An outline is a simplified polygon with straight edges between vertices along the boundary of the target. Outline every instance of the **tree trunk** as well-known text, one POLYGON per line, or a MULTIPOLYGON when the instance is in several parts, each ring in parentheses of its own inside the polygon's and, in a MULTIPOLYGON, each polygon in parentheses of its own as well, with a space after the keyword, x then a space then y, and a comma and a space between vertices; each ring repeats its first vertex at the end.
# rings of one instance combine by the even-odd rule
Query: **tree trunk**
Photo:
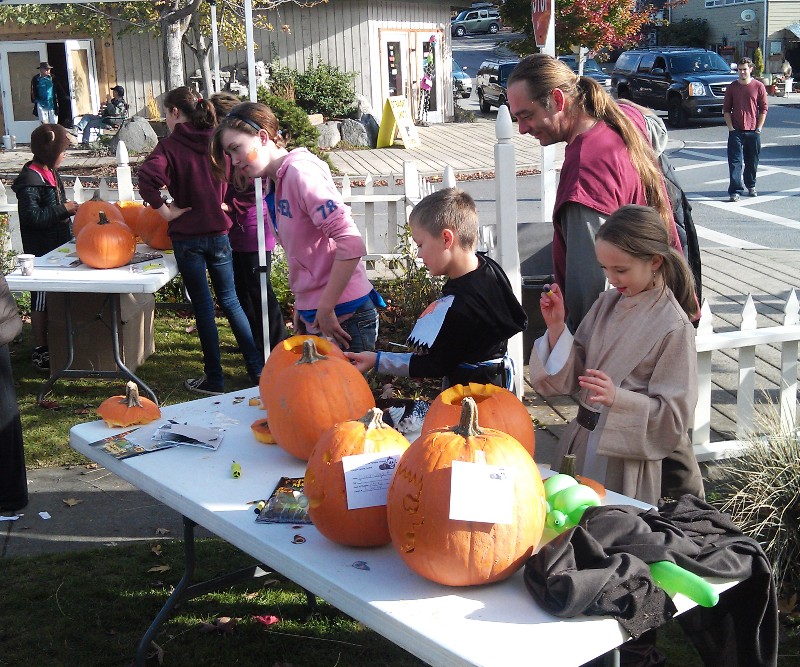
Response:
POLYGON ((213 77, 210 60, 212 45, 212 41, 204 35, 201 30, 199 13, 193 14, 191 24, 192 34, 194 38, 193 43, 188 44, 194 55, 196 60, 199 65, 202 79, 202 93, 204 97, 209 98, 215 91, 213 77))
POLYGON ((184 85, 185 82, 183 68, 182 41, 183 30, 180 28, 183 21, 171 22, 166 18, 162 20, 163 52, 164 61, 165 83, 165 92, 184 85))

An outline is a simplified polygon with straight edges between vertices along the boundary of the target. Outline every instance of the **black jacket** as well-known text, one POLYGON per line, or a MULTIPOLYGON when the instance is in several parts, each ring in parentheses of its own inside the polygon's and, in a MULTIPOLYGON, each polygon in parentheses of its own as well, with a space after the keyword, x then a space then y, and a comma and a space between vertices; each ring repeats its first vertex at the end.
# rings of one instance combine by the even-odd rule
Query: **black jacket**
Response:
POLYGON ((60 178, 57 171, 54 171, 57 187, 47 184, 40 175, 30 168, 31 162, 27 162, 11 186, 16 194, 24 252, 42 256, 71 239, 70 216, 65 206, 66 197, 63 183, 60 178))

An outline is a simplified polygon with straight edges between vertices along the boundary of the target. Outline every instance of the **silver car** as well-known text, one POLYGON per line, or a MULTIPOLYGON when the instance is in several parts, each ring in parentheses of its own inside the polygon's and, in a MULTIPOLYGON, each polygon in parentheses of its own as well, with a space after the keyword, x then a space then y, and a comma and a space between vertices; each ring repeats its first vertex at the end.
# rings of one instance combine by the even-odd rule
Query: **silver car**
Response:
POLYGON ((487 33, 496 34, 501 29, 501 19, 498 11, 494 9, 472 9, 463 11, 456 16, 451 22, 451 35, 457 37, 462 37, 468 33, 487 33))

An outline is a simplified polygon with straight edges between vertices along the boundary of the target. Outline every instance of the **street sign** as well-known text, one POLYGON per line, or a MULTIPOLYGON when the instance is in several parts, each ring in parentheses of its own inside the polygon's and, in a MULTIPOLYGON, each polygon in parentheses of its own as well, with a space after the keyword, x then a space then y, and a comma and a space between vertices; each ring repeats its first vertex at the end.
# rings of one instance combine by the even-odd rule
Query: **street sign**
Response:
POLYGON ((553 0, 532 0, 531 6, 532 12, 532 21, 536 47, 543 48, 546 44, 550 24, 553 0))

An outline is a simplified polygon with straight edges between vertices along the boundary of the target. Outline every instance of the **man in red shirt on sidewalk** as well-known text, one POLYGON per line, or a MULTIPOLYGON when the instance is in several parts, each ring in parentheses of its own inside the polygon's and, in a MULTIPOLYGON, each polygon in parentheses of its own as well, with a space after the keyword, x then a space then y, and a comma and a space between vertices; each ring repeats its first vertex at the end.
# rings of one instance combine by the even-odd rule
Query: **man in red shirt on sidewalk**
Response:
POLYGON ((726 91, 723 104, 723 115, 729 131, 727 147, 727 155, 730 177, 728 192, 730 201, 734 202, 740 200, 740 193, 746 188, 750 197, 757 197, 756 184, 756 176, 761 146, 760 134, 766 118, 768 106, 766 88, 762 82, 751 77, 753 62, 745 57, 738 61, 738 80, 729 85, 726 91))

